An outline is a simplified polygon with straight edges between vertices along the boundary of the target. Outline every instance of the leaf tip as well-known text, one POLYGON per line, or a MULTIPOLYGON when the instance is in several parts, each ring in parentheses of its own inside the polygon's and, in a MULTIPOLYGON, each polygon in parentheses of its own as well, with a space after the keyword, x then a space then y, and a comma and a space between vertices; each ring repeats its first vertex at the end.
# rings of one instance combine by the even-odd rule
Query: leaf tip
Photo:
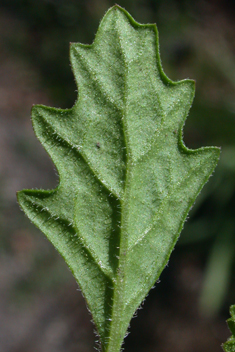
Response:
POLYGON ((24 202, 25 200, 25 190, 20 190, 22 191, 17 191, 16 194, 17 201, 19 205, 21 210, 25 212, 24 202))

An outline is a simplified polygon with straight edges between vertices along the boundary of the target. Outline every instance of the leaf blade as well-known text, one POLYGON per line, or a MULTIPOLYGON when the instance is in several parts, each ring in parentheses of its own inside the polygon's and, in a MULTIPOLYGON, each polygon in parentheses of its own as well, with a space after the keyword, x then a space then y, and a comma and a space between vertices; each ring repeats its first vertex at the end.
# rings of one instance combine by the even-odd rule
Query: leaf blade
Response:
POLYGON ((79 97, 72 109, 65 110, 36 106, 31 110, 35 133, 51 157, 57 168, 60 178, 59 186, 54 191, 21 191, 18 195, 18 201, 27 215, 46 235, 65 259, 82 289, 100 336, 102 351, 115 352, 119 351, 131 317, 160 274, 168 260, 188 212, 196 197, 214 169, 219 157, 219 149, 214 147, 189 150, 184 146, 182 139, 182 127, 191 105, 194 94, 194 82, 189 80, 174 83, 166 77, 161 67, 158 49, 158 38, 156 25, 140 25, 122 8, 114 6, 106 14, 100 25, 94 42, 90 45, 71 44, 71 62, 79 90, 79 97))

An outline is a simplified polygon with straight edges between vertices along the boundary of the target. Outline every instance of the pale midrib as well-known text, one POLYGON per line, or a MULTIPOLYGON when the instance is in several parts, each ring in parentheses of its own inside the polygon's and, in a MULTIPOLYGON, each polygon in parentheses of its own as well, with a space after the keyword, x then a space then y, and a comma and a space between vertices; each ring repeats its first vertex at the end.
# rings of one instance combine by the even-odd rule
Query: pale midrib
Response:
MULTIPOLYGON (((124 141, 126 148, 126 166, 127 164, 123 199, 122 197, 121 202, 121 226, 120 235, 119 256, 118 271, 117 269, 116 280, 114 285, 113 296, 113 302, 112 317, 110 326, 109 337, 109 343, 107 347, 106 351, 111 352, 116 352, 119 347, 118 344, 120 344, 120 339, 119 335, 121 334, 125 306, 125 288, 126 284, 125 273, 126 256, 125 253, 127 249, 128 245, 128 241, 127 234, 125 230, 128 227, 124 225, 127 223, 128 211, 127 203, 128 201, 129 180, 131 171, 131 160, 132 160, 130 148, 129 147, 130 145, 128 137, 128 131, 126 118, 127 98, 127 64, 125 58, 125 53, 122 47, 120 35, 118 31, 118 25, 116 29, 118 34, 118 38, 120 47, 122 53, 125 70, 124 71, 124 75, 123 116, 122 120, 124 141)), ((120 337, 123 339, 124 336, 120 337)))

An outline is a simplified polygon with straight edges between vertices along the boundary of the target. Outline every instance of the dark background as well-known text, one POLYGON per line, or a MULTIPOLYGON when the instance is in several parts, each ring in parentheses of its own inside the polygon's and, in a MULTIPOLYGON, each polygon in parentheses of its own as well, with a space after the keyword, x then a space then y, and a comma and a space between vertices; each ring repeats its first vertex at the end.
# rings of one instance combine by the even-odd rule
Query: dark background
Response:
MULTIPOLYGON (((40 0, 0 0, 0 320, 0 352, 90 352, 94 350, 95 340, 91 319, 76 283, 63 261, 49 242, 28 220, 20 210, 16 202, 15 192, 24 188, 55 188, 58 180, 52 163, 33 133, 30 118, 30 109, 33 104, 42 104, 65 108, 71 107, 76 99, 76 88, 69 64, 69 42, 91 43, 104 12, 115 3, 110 0, 40 0)), ((192 78, 196 80, 196 97, 184 130, 184 141, 187 146, 193 148, 209 145, 222 146, 222 153, 218 167, 199 197, 168 264, 155 288, 151 291, 137 317, 131 323, 130 335, 125 339, 125 351, 130 352, 173 352, 222 352, 220 345, 230 335, 225 322, 229 315, 229 305, 235 302, 235 217, 235 44, 235 1, 143 0, 120 0, 119 4, 127 9, 139 23, 156 22, 159 30, 161 55, 164 71, 173 80, 192 78)))

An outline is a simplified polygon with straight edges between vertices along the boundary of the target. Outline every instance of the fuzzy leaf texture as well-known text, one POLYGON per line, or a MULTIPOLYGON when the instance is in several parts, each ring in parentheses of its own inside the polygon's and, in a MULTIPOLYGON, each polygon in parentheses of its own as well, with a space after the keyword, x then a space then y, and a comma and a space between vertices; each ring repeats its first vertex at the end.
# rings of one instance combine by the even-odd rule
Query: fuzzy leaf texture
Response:
POLYGON ((18 193, 18 200, 23 210, 35 225, 44 233, 64 258, 75 277, 84 295, 100 338, 101 351, 106 352, 119 352, 132 316, 158 278, 166 264, 179 235, 188 212, 196 197, 216 166, 220 153, 218 148, 212 147, 189 150, 182 143, 182 128, 194 96, 194 81, 186 80, 175 83, 168 79, 162 70, 158 50, 158 38, 156 26, 152 24, 140 25, 123 9, 116 5, 105 14, 92 45, 72 44, 70 50, 72 67, 78 88, 78 99, 71 109, 64 110, 37 105, 32 108, 33 127, 37 136, 57 167, 60 181, 57 188, 49 191, 39 190, 24 190, 18 193))
POLYGON ((227 322, 229 328, 232 334, 232 335, 222 346, 225 352, 235 352, 235 305, 234 305, 230 307, 230 312, 231 318, 228 319, 227 322))

